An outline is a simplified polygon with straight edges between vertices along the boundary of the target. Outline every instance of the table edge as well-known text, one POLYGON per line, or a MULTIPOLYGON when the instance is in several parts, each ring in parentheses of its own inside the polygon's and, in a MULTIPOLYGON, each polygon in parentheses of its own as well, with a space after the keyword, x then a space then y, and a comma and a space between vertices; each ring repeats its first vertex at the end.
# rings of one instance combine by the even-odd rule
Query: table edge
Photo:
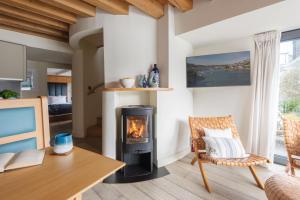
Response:
POLYGON ((126 165, 124 162, 123 164, 111 172, 106 175, 102 178, 96 181, 83 189, 72 196, 68 198, 68 200, 72 200, 76 199, 77 196, 83 193, 97 184, 101 182, 105 179, 111 175, 115 173, 126 165))

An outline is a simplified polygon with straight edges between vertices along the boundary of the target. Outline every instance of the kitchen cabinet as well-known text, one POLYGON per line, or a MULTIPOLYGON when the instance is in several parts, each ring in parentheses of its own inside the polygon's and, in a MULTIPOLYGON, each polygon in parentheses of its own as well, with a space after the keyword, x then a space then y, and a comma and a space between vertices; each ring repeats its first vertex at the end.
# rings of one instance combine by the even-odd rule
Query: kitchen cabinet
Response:
POLYGON ((18 80, 20 81, 25 80, 26 74, 26 47, 22 45, 11 43, 0 41, 0 80, 18 80))

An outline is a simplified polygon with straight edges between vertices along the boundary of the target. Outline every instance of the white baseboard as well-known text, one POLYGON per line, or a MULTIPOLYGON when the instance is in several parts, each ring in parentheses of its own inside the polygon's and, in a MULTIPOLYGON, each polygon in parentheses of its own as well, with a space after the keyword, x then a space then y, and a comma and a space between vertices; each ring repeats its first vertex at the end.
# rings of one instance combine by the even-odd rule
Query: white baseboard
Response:
POLYGON ((192 151, 190 150, 192 149, 189 148, 185 149, 185 150, 171 156, 157 160, 157 166, 158 168, 161 167, 165 166, 174 162, 180 159, 181 159, 187 155, 192 151))

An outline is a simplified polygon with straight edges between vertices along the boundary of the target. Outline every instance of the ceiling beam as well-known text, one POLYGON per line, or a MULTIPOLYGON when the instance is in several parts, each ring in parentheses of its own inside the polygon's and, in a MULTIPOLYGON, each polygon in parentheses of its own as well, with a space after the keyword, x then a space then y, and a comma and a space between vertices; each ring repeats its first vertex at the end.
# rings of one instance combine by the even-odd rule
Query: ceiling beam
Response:
POLYGON ((40 0, 43 1, 43 2, 56 7, 67 11, 78 15, 84 17, 94 17, 96 14, 96 7, 79 0, 40 0))
POLYGON ((68 38, 68 34, 64 32, 46 27, 29 22, 25 21, 24 21, 10 17, 4 16, 5 15, 0 15, 0 24, 8 26, 30 31, 52 36, 66 39, 68 38))
POLYGON ((37 13, 37 14, 52 18, 61 21, 71 24, 74 24, 76 21, 76 16, 73 14, 60 9, 36 0, 1 0, 1 2, 11 6, 17 7, 21 9, 28 10, 26 11, 37 13))
POLYGON ((164 9, 163 5, 158 2, 159 1, 153 0, 124 0, 126 1, 151 16, 158 19, 164 15, 164 9))
POLYGON ((168 4, 168 0, 157 0, 160 4, 164 5, 168 4))
POLYGON ((39 24, 52 28, 63 31, 68 32, 69 28, 68 24, 65 23, 60 21, 55 20, 51 18, 50 18, 35 14, 35 13, 28 12, 24 10, 13 7, 8 6, 0 3, 0 12, 4 15, 5 15, 27 21, 39 24))
POLYGON ((31 31, 25 30, 20 28, 12 27, 14 26, 4 25, 0 24, 0 29, 5 29, 10 31, 17 32, 25 34, 32 35, 40 37, 49 39, 54 40, 60 41, 63 42, 68 42, 68 39, 56 37, 44 34, 31 31))
POLYGON ((129 7, 128 3, 127 3, 123 0, 82 0, 85 2, 97 7, 106 11, 113 14, 120 15, 127 15, 128 13, 129 7))
POLYGON ((193 7, 193 0, 169 0, 170 4, 171 4, 180 10, 184 12, 192 9, 193 7))

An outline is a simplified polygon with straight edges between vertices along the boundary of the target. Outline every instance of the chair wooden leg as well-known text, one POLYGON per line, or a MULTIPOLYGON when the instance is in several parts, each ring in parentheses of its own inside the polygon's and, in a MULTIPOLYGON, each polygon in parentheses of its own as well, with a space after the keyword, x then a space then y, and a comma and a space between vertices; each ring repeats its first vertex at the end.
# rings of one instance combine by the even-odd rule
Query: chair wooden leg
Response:
POLYGON ((199 166, 200 170, 203 180, 206 190, 210 193, 211 193, 211 190, 208 184, 207 177, 204 169, 203 164, 200 160, 201 159, 197 159, 198 161, 199 166))
POLYGON ((257 175, 253 166, 249 166, 249 168, 256 182, 258 187, 264 190, 264 186, 257 175))
POLYGON ((292 165, 291 167, 291 173, 294 177, 295 175, 295 169, 292 165))
POLYGON ((194 165, 197 160, 197 157, 194 157, 191 162, 191 165, 194 165))

